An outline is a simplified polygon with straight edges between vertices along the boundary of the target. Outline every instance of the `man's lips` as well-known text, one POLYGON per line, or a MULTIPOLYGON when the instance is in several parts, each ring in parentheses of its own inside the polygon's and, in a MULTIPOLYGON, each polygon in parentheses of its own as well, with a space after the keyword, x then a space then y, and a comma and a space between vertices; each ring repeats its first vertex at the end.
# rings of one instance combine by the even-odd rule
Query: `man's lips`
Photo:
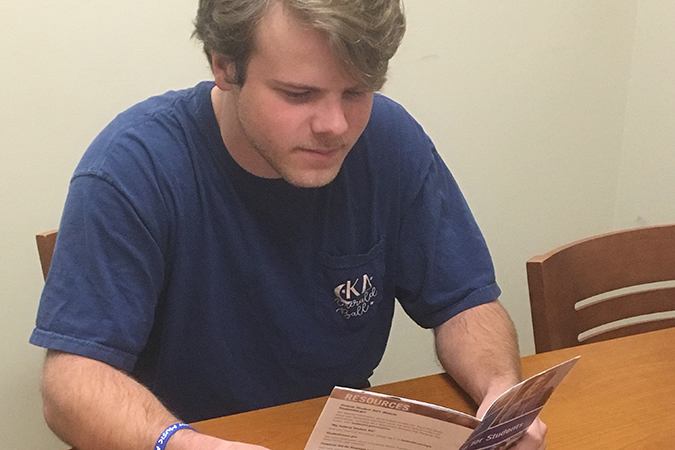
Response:
POLYGON ((301 151, 320 154, 324 155, 328 155, 336 153, 340 151, 342 147, 330 148, 326 149, 316 148, 311 148, 301 147, 299 148, 301 151))
POLYGON ((318 163, 332 163, 338 155, 341 155, 343 147, 329 148, 314 148, 300 147, 299 151, 306 156, 305 157, 318 163))

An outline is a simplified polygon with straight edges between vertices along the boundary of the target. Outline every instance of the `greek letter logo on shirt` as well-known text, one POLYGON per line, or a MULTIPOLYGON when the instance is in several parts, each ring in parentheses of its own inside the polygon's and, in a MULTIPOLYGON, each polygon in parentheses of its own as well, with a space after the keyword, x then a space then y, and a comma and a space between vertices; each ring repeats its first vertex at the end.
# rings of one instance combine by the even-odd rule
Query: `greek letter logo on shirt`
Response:
POLYGON ((340 313, 347 319, 361 316, 367 313, 370 308, 374 303, 374 298, 379 294, 372 282, 374 278, 366 274, 362 276, 353 281, 349 280, 345 283, 339 285, 334 288, 335 301, 338 307, 335 311, 340 313))

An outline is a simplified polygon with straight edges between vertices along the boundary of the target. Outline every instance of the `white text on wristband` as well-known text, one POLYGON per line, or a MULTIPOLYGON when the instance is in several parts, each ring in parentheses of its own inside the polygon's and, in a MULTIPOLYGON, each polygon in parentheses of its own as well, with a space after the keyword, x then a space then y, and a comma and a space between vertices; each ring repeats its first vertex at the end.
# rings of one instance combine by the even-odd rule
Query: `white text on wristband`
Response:
POLYGON ((155 450, 165 450, 166 445, 170 437, 176 432, 181 429, 185 429, 185 428, 194 430, 194 428, 189 425, 185 423, 177 423, 168 427, 162 432, 157 441, 155 446, 155 450))

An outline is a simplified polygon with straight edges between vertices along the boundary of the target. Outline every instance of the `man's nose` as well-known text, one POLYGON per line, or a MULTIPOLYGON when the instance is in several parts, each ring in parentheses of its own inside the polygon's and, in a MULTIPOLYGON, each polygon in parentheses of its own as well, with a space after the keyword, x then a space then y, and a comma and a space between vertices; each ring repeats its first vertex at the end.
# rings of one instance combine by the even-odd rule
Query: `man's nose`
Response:
POLYGON ((349 126, 347 120, 344 108, 341 99, 323 99, 317 106, 312 126, 312 131, 317 134, 342 135, 347 131, 349 126))

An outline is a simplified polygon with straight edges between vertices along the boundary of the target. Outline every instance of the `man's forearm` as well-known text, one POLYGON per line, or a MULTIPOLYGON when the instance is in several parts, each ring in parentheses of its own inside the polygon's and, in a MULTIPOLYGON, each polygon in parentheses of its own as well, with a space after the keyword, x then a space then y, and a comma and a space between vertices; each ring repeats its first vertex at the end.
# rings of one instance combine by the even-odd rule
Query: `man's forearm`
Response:
MULTIPOLYGON (((49 351, 44 367, 42 385, 45 418, 49 426, 61 439, 80 450, 118 450, 152 450, 161 433, 169 426, 180 420, 169 412, 149 390, 129 376, 102 362, 71 354, 49 351)), ((223 440, 184 428, 172 435, 165 450, 268 450, 259 446, 223 440)))
POLYGON ((496 301, 469 309, 452 318, 435 329, 436 350, 440 361, 444 368, 472 397, 480 405, 486 398, 502 392, 521 380, 519 348, 515 328, 508 314, 499 302, 496 301))
MULTIPOLYGON (((481 418, 489 406, 498 396, 521 380, 520 360, 516 330, 506 310, 496 301, 469 309, 452 318, 435 329, 436 346, 439 359, 447 372, 469 393, 478 405, 477 417, 481 418)), ((537 418, 521 439, 514 444, 513 450, 545 450, 547 426, 537 418)))
POLYGON ((81 450, 94 449, 152 449, 158 437, 165 428, 178 421, 154 396, 150 391, 127 375, 108 365, 98 361, 71 354, 49 351, 44 368, 42 386, 45 419, 52 430, 65 441, 81 450))

